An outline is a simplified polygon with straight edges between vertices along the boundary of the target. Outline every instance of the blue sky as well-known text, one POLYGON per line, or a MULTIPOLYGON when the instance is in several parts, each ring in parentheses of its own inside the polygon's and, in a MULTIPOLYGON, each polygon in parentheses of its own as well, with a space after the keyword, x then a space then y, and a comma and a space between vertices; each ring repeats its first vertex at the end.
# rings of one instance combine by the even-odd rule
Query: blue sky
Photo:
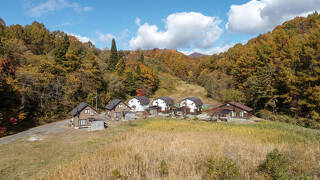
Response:
POLYGON ((237 43, 244 43, 251 38, 256 36, 261 33, 269 31, 277 25, 296 16, 304 16, 320 9, 320 0, 231 0, 225 1, 201 0, 177 0, 173 1, 165 0, 158 1, 134 0, 119 0, 115 1, 93 0, 11 0, 3 2, 0 13, 0 17, 4 19, 7 25, 16 24, 25 25, 37 21, 42 23, 51 30, 60 30, 77 37, 82 41, 92 41, 99 48, 110 47, 111 38, 116 38, 118 49, 133 49, 172 48, 188 54, 195 51, 207 54, 219 53, 226 50, 230 47, 237 43))

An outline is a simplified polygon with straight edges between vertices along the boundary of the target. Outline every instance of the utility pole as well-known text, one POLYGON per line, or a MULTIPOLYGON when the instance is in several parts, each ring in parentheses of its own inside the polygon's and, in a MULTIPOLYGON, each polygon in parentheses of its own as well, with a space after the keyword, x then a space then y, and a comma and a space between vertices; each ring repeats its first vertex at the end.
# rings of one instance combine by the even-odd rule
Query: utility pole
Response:
POLYGON ((96 111, 97 109, 97 100, 98 98, 97 93, 97 89, 96 91, 96 97, 95 95, 96 103, 96 111))

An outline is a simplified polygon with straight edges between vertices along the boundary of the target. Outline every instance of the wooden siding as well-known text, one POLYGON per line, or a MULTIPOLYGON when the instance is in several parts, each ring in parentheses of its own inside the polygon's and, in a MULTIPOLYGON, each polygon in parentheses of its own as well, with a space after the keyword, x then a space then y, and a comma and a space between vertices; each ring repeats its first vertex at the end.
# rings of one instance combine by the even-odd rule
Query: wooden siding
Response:
POLYGON ((98 115, 97 111, 92 108, 93 107, 88 106, 82 110, 79 114, 78 116, 73 117, 73 123, 74 127, 79 127, 79 128, 83 127, 87 127, 91 126, 91 121, 90 123, 89 119, 94 119, 95 121, 98 117, 98 115), (86 122, 86 126, 79 126, 79 120, 85 120, 86 122), (87 110, 91 111, 89 113, 85 113, 86 111, 87 110))
POLYGON ((129 106, 122 102, 121 102, 112 110, 106 110, 106 115, 109 119, 113 120, 120 120, 124 119, 124 116, 126 112, 130 112, 130 110, 131 110, 129 106), (120 115, 119 119, 116 118, 115 115, 116 113, 120 113, 120 115))

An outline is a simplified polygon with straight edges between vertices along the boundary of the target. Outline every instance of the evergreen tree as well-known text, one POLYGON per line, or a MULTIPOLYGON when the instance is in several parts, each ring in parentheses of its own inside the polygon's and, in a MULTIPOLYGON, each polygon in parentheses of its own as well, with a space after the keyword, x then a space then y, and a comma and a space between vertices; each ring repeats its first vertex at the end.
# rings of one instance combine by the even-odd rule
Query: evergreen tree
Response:
POLYGON ((68 50, 70 44, 69 40, 68 35, 63 33, 62 37, 57 37, 55 41, 56 47, 53 52, 55 59, 58 64, 64 65, 64 61, 66 61, 66 54, 68 50))
POLYGON ((108 68, 110 71, 114 71, 116 68, 117 63, 118 65, 118 61, 119 59, 117 49, 115 40, 113 37, 112 41, 111 52, 108 63, 108 68))
POLYGON ((138 60, 139 62, 144 63, 144 55, 142 51, 140 57, 138 60))

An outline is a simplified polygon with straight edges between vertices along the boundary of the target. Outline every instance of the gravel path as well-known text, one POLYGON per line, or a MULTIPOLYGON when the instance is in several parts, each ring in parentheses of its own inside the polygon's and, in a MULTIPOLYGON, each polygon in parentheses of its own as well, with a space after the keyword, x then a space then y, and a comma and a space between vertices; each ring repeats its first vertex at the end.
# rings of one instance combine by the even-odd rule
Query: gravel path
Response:
POLYGON ((19 133, 13 135, 0 138, 0 145, 6 144, 14 141, 18 139, 34 135, 39 134, 53 134, 62 132, 68 129, 68 122, 71 120, 64 120, 60 121, 44 125, 33 128, 19 133))

